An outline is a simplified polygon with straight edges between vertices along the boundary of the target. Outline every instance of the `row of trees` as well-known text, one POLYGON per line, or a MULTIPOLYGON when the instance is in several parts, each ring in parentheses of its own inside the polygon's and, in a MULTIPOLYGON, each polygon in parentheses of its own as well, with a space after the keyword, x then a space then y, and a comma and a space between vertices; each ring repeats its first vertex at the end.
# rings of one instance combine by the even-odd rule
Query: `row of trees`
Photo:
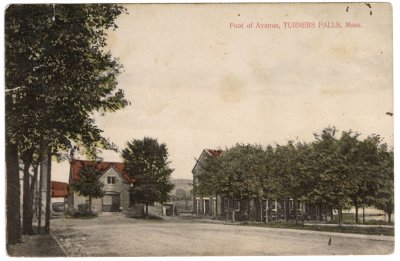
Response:
POLYGON ((7 244, 17 244, 21 239, 20 193, 19 172, 21 165, 23 169, 23 191, 22 234, 33 234, 32 220, 33 190, 40 174, 41 196, 46 198, 46 211, 45 232, 49 232, 51 165, 52 157, 62 158, 63 153, 73 152, 77 149, 94 158, 98 148, 114 149, 113 144, 103 137, 102 132, 96 125, 93 119, 93 112, 115 111, 129 104, 122 90, 117 88, 117 77, 123 66, 106 51, 106 30, 116 29, 115 19, 126 10, 120 5, 56 5, 45 4, 41 5, 8 5, 5 15, 5 88, 6 163, 7 177, 7 244))
POLYGON ((324 206, 332 210, 338 210, 340 214, 343 209, 348 209, 354 206, 356 210, 355 220, 359 223, 358 208, 372 205, 386 212, 391 223, 391 215, 394 211, 394 190, 393 153, 378 135, 372 135, 362 140, 359 139, 360 134, 352 131, 344 131, 338 138, 338 130, 334 127, 327 127, 319 134, 314 134, 315 139, 312 143, 289 141, 286 145, 269 146, 265 148, 259 145, 237 145, 224 151, 219 157, 210 157, 201 163, 203 171, 199 178, 197 190, 204 195, 215 194, 234 199, 265 199, 269 198, 286 199, 291 199, 318 206, 324 206))

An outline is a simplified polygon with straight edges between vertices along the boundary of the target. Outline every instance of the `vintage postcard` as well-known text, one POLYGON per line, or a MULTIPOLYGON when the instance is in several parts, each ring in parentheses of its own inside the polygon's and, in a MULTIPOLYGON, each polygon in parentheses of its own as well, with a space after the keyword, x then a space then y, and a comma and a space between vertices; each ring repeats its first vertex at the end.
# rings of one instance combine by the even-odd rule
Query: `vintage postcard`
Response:
POLYGON ((9 256, 43 257, 243 256, 290 255, 388 255, 394 252, 393 39, 392 7, 390 3, 360 3, 111 4, 10 4, 5 11, 5 147, 7 192, 6 205, 6 248, 9 256))

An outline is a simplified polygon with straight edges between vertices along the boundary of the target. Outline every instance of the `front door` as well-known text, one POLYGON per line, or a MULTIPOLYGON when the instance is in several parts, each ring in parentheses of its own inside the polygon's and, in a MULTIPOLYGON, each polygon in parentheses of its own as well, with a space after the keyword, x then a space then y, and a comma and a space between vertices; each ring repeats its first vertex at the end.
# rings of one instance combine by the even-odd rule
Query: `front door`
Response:
POLYGON ((103 204, 102 211, 105 212, 116 212, 120 211, 120 194, 105 194, 103 198, 103 204))

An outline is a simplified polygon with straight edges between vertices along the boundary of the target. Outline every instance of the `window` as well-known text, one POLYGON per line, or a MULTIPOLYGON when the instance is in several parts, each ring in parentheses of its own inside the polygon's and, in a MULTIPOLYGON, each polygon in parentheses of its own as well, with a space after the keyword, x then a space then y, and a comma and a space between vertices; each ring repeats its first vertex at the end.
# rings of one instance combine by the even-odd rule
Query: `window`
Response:
POLYGON ((115 182, 116 178, 113 176, 108 176, 107 179, 107 184, 115 184, 115 182))

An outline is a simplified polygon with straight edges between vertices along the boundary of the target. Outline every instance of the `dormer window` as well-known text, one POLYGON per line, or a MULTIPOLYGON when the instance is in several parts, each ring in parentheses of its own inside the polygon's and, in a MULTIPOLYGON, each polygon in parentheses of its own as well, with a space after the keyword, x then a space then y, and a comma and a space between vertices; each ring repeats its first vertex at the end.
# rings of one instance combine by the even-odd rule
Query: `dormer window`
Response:
POLYGON ((115 176, 108 176, 107 179, 107 184, 115 184, 116 178, 115 176))

